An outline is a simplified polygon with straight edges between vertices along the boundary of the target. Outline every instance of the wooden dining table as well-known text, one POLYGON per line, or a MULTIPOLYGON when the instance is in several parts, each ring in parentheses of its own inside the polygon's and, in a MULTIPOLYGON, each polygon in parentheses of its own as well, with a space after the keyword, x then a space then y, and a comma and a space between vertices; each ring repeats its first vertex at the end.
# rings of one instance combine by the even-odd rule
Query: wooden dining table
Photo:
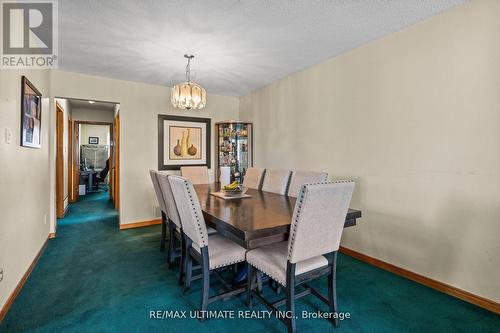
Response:
MULTIPOLYGON (((295 205, 296 198, 253 189, 248 189, 247 193, 251 198, 225 199, 209 194, 220 190, 220 183, 194 185, 203 213, 207 226, 214 228, 222 235, 234 241, 247 249, 251 249, 270 244, 287 240, 295 205)), ((361 218, 361 210, 349 209, 345 222, 344 227, 350 227, 356 225, 357 219, 361 218)))

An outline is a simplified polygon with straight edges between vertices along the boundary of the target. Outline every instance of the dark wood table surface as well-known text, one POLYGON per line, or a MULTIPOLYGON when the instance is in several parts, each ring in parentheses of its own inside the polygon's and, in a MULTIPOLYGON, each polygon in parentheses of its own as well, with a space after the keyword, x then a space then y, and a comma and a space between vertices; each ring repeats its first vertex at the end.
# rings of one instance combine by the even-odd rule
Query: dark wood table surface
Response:
MULTIPOLYGON (((220 233, 248 249, 283 241, 287 240, 296 200, 295 198, 263 191, 248 189, 247 194, 251 195, 251 198, 225 200, 209 194, 220 190, 220 183, 213 184, 195 185, 194 187, 198 196, 207 226, 214 228, 220 233)), ((356 220, 361 217, 361 210, 349 209, 345 223, 345 227, 356 226, 356 220)))

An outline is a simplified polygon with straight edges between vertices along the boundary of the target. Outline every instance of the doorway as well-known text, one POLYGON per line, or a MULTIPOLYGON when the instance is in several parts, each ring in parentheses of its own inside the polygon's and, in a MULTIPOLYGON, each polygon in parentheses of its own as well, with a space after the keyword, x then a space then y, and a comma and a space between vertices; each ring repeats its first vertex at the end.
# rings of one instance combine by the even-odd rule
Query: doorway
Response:
MULTIPOLYGON (((85 215, 82 209, 92 212, 96 206, 102 211, 108 209, 117 211, 119 206, 119 103, 105 102, 57 97, 55 101, 56 107, 56 200, 57 224, 69 218, 74 218, 76 209, 81 217, 85 215)), ((117 219, 117 228, 119 224, 117 219)))

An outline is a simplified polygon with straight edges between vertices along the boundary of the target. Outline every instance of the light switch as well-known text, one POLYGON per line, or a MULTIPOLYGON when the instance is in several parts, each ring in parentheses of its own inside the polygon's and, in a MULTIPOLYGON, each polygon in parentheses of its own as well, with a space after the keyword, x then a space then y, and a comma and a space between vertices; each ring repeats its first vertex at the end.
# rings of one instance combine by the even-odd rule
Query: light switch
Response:
POLYGON ((5 128, 5 143, 7 144, 11 144, 12 140, 12 132, 9 128, 5 128))

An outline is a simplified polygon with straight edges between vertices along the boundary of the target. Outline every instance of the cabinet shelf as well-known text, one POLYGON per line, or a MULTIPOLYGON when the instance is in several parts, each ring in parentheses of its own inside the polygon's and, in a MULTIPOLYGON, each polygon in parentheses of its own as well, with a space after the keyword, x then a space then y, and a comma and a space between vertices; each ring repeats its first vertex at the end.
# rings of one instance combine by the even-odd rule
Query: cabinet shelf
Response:
POLYGON ((218 150, 217 167, 215 175, 216 177, 216 181, 220 181, 220 167, 227 166, 231 168, 231 182, 235 180, 243 182, 244 176, 248 167, 253 166, 253 140, 252 136, 253 125, 251 122, 237 121, 224 121, 216 123, 216 132, 218 136, 218 150))

